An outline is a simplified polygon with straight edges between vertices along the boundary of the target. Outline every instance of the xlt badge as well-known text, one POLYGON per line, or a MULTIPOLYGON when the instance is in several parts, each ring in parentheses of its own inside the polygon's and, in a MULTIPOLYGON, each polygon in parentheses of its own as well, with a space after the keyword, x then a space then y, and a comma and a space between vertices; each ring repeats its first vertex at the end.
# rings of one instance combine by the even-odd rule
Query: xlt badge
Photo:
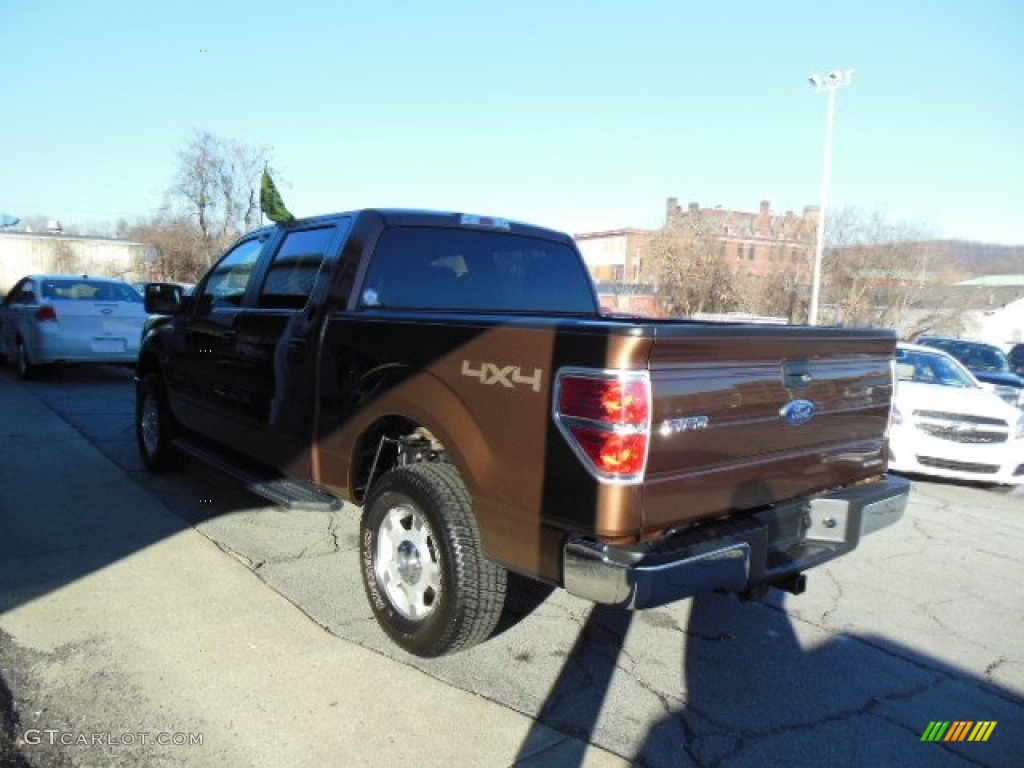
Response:
POLYGON ((659 426, 659 433, 664 436, 682 432, 707 429, 709 425, 709 417, 702 415, 665 419, 659 426))

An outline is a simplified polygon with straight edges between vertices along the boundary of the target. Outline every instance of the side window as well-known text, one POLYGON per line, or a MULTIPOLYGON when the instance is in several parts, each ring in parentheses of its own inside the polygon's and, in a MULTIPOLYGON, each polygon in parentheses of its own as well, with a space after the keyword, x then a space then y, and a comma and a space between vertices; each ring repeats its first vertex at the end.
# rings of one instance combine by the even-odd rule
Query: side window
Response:
POLYGON ((315 229, 295 231, 288 234, 283 241, 270 266, 260 294, 258 306, 262 308, 276 308, 299 309, 306 304, 325 256, 335 234, 334 225, 315 229))
POLYGON ((208 311, 211 307, 222 306, 240 306, 265 241, 254 239, 241 243, 225 255, 212 269, 203 287, 200 302, 201 309, 208 311))

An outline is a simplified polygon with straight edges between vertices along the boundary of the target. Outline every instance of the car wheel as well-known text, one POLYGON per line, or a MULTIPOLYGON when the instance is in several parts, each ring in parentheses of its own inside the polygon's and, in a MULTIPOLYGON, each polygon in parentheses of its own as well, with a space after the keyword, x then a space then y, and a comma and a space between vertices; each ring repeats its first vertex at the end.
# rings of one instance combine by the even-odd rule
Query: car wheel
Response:
POLYGON ((136 398, 136 434, 138 447, 144 464, 150 471, 159 471, 171 468, 174 463, 175 453, 172 443, 174 422, 167 403, 166 393, 160 378, 155 374, 149 374, 142 379, 138 386, 136 398))
POLYGON ((987 486, 989 489, 998 493, 1008 495, 1014 494, 1020 486, 1015 484, 995 484, 987 486))
POLYGON ((38 370, 37 366, 33 365, 30 360, 27 349, 23 340, 19 337, 16 342, 14 363, 16 372, 19 378, 23 380, 29 380, 35 377, 38 370))
POLYGON ((407 651, 420 657, 435 657, 466 649, 490 637, 501 615, 506 589, 507 571, 484 555, 468 492, 454 466, 438 463, 422 463, 393 469, 380 478, 370 490, 360 527, 361 559, 365 591, 377 621, 391 639, 407 651))

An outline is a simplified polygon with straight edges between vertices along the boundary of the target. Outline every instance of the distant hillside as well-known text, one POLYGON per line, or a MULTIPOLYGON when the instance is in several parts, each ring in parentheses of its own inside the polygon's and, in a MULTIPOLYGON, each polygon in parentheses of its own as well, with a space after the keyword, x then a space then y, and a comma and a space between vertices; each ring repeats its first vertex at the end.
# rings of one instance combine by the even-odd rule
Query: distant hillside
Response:
POLYGON ((921 243, 940 255, 945 265, 968 278, 994 274, 1024 274, 1024 245, 1012 246, 989 244, 973 241, 943 240, 921 243))

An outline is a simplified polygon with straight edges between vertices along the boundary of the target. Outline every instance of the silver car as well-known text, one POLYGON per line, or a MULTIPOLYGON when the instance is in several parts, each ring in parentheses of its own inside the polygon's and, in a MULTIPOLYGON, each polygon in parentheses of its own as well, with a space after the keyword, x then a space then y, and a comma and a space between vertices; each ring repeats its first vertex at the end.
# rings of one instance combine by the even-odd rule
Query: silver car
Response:
POLYGON ((133 364, 137 361, 142 326, 146 318, 142 296, 126 282, 109 278, 68 275, 30 275, 17 282, 0 306, 0 362, 11 358, 20 377, 29 379, 40 365, 56 363, 102 363, 133 364))

